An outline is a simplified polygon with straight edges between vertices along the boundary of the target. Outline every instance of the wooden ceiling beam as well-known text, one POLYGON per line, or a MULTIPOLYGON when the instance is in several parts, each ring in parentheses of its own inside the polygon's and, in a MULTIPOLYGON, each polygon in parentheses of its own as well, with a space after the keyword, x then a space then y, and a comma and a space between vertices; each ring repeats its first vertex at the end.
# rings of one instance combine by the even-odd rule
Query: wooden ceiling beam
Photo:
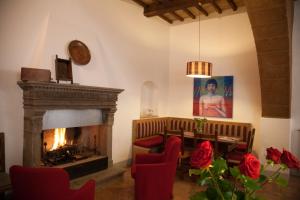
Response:
POLYGON ((216 2, 215 0, 211 0, 210 2, 216 11, 217 12, 220 14, 222 13, 222 10, 216 2))
POLYGON ((174 17, 181 21, 184 21, 184 18, 179 15, 174 11, 170 13, 174 16, 176 16, 174 17))
POLYGON ((233 1, 235 0, 227 0, 228 3, 233 10, 234 11, 238 10, 237 9, 237 6, 235 2, 233 1))
POLYGON ((202 13, 206 16, 208 16, 208 13, 201 5, 197 4, 193 6, 195 7, 202 13))
POLYGON ((208 16, 208 15, 207 11, 200 6, 198 0, 177 0, 175 1, 171 1, 171 3, 166 4, 160 3, 162 4, 151 4, 145 7, 144 8, 144 14, 146 17, 150 17, 160 15, 162 15, 166 13, 170 13, 175 11, 177 10, 181 10, 185 8, 191 7, 195 7, 201 12, 205 15, 208 16))
POLYGON ((163 15, 158 15, 159 17, 171 24, 173 23, 173 21, 163 15))
POLYGON ((147 5, 146 3, 145 3, 141 0, 132 0, 141 6, 145 8, 147 5))
POLYGON ((197 18, 196 17, 188 8, 183 8, 182 10, 189 16, 193 19, 197 18))

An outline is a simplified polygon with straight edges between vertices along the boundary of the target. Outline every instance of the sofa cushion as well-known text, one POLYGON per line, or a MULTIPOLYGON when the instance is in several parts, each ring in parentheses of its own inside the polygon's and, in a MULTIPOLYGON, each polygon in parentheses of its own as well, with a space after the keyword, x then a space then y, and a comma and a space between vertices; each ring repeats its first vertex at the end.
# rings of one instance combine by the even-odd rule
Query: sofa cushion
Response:
POLYGON ((135 145, 147 148, 149 148, 157 146, 163 144, 163 136, 159 135, 149 138, 141 140, 135 141, 134 144, 135 145))

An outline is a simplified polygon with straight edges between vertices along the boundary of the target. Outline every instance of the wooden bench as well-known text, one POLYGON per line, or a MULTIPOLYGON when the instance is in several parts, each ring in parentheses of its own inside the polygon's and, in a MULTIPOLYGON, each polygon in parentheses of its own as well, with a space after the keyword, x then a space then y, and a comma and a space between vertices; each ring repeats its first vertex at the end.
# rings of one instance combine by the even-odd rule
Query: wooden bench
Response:
MULTIPOLYGON (((163 138, 157 139, 159 137, 163 134, 165 129, 170 130, 178 130, 182 129, 186 132, 193 132, 196 126, 195 121, 192 119, 187 118, 169 117, 159 117, 155 118, 152 118, 133 120, 132 129, 132 160, 137 153, 149 153, 156 143, 159 145, 163 138), (149 146, 139 145, 141 143, 146 143, 150 141, 150 145, 153 140, 153 146, 149 146)), ((219 136, 225 136, 240 137, 242 142, 247 142, 249 135, 251 131, 252 127, 251 123, 235 122, 208 120, 204 127, 204 134, 214 134, 217 132, 219 136)))

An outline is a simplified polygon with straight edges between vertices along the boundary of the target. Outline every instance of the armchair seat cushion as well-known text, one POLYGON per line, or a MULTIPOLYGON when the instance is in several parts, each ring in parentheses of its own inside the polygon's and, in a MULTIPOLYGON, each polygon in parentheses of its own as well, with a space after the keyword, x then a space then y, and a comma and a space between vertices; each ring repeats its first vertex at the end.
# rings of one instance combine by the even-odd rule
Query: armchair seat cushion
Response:
POLYGON ((149 148, 157 146, 163 144, 163 136, 159 135, 149 138, 141 140, 135 141, 134 144, 135 145, 142 147, 149 148))

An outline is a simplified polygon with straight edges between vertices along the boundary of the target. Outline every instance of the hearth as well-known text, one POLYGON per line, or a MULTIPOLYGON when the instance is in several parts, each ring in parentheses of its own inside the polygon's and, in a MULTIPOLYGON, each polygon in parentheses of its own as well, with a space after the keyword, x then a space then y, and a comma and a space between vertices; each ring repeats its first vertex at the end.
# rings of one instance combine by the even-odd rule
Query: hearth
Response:
POLYGON ((69 173, 72 178, 101 170, 106 168, 112 166, 112 129, 118 94, 124 90, 120 89, 108 88, 53 83, 37 82, 30 81, 25 82, 19 81, 18 84, 23 90, 24 108, 24 126, 23 165, 28 166, 50 166, 64 168, 69 173), (84 116, 90 117, 77 117, 78 122, 78 126, 71 126, 67 119, 74 118, 79 113, 84 113, 84 116), (60 119, 61 115, 53 115, 60 110, 63 113, 71 112, 71 117, 64 117, 64 119, 60 119), (54 124, 51 122, 51 116, 56 116, 52 118, 57 119, 54 124), (95 116, 96 120, 90 120, 91 116, 95 116), (91 124, 87 123, 91 121, 91 124))
POLYGON ((42 142, 43 146, 42 151, 42 163, 48 166, 59 165, 67 163, 75 163, 76 161, 83 160, 101 155, 100 139, 101 129, 97 126, 86 126, 82 127, 62 128, 57 128, 45 130, 42 131, 42 142))

